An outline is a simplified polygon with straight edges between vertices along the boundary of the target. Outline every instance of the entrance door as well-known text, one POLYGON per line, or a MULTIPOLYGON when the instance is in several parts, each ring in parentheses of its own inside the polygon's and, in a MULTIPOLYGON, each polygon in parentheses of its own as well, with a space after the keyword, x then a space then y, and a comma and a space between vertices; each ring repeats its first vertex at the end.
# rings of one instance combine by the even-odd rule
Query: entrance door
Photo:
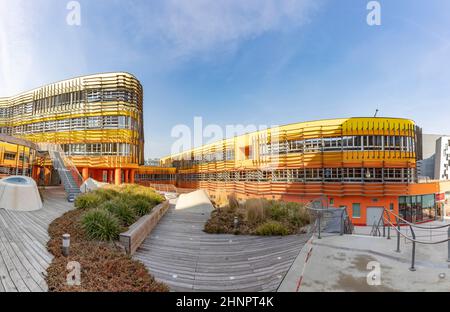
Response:
POLYGON ((368 207, 366 213, 366 222, 367 226, 371 226, 375 223, 376 225, 379 222, 383 212, 384 208, 382 207, 368 207))
POLYGON ((108 172, 107 170, 103 170, 102 175, 102 182, 106 182, 104 183, 108 182, 108 172))

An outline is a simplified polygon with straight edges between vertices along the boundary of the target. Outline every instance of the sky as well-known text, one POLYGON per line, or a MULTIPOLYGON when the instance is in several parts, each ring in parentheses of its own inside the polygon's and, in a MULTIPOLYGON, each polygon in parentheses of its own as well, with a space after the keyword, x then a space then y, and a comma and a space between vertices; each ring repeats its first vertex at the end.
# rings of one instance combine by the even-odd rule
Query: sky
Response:
POLYGON ((177 138, 172 136, 172 130, 178 125, 193 127, 194 117, 203 117, 203 125, 217 125, 224 128, 228 125, 280 125, 304 121, 338 117, 371 116, 379 109, 378 116, 410 118, 423 128, 425 133, 450 133, 450 0, 381 0, 381 26, 369 26, 366 21, 368 0, 104 0, 80 0, 81 26, 70 26, 66 20, 71 11, 66 7, 70 0, 0 0, 0 97, 14 94, 57 81, 77 76, 105 72, 126 71, 135 75, 144 87, 145 154, 147 158, 167 156, 177 138))

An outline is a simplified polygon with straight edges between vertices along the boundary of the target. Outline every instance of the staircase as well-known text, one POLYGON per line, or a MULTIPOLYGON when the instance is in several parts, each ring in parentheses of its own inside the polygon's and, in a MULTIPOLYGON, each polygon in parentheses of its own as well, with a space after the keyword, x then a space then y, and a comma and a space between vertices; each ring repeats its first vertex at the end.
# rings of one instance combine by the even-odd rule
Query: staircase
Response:
POLYGON ((44 151, 48 151, 49 155, 52 160, 53 166, 58 172, 66 192, 68 201, 73 202, 80 193, 81 195, 80 187, 83 181, 83 180, 78 170, 71 161, 65 154, 59 145, 55 144, 40 144, 40 148, 44 151))
POLYGON ((81 193, 80 186, 75 179, 73 175, 71 170, 67 169, 60 152, 53 152, 54 157, 52 159, 54 168, 57 169, 66 191, 68 201, 73 202, 77 196, 81 193))

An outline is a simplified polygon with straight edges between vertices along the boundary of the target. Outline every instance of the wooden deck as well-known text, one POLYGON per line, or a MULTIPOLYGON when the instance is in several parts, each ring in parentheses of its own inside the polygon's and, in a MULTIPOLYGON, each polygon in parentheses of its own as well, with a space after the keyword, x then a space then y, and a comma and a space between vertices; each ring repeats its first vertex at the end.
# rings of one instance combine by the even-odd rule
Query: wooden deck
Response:
POLYGON ((193 210, 182 211, 176 210, 173 203, 170 209, 160 222, 152 233, 135 253, 134 258, 143 262, 157 279, 169 285, 172 291, 276 291, 285 275, 308 238, 307 234, 284 237, 267 237, 224 235, 217 235, 207 234, 202 231, 204 225, 210 214, 193 210))
POLYGON ((52 255, 46 250, 46 244, 49 238, 47 232, 48 226, 52 221, 66 212, 73 208, 73 204, 66 202, 64 188, 56 187, 58 188, 47 188, 44 193, 44 208, 38 211, 30 212, 25 212, 7 211, 0 208, 0 292, 14 292, 47 291, 47 286, 45 280, 46 270, 52 260, 52 255))

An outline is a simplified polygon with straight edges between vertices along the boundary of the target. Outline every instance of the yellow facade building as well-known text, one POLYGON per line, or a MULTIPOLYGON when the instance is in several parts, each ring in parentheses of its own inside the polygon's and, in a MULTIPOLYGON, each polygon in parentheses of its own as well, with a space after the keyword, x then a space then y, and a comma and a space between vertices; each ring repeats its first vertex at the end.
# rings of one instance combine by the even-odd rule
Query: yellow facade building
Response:
POLYGON ((107 73, 74 78, 55 83, 7 98, 0 98, 0 132, 14 137, 41 144, 57 144, 79 169, 84 178, 92 177, 100 181, 120 183, 125 182, 133 182, 136 169, 144 162, 143 101, 143 92, 141 84, 133 75, 126 73, 107 73))
POLYGON ((64 186, 68 189, 77 189, 82 182, 88 178, 110 183, 137 183, 145 185, 171 184, 184 189, 206 189, 213 199, 235 193, 240 199, 259 197, 303 202, 325 195, 334 207, 347 207, 354 224, 372 224, 381 208, 397 211, 406 219, 418 222, 434 218, 442 196, 439 182, 421 183, 417 181, 416 163, 421 157, 421 129, 411 120, 399 118, 346 118, 297 123, 242 135, 166 157, 161 160, 161 167, 144 166, 143 89, 139 81, 129 73, 120 72, 84 76, 58 82, 7 98, 0 98, 0 175, 29 175, 45 184, 52 180, 52 171, 65 176, 64 186))

